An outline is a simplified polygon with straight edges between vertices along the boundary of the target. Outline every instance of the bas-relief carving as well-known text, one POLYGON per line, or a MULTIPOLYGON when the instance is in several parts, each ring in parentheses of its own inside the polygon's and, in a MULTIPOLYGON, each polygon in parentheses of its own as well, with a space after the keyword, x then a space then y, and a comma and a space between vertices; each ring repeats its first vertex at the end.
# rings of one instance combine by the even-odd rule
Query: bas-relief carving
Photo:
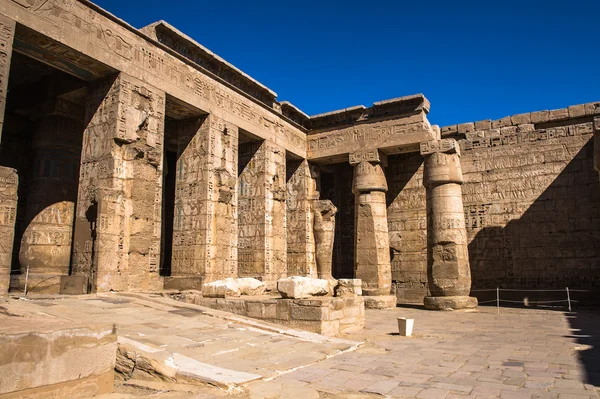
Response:
POLYGON ((281 120, 276 115, 264 110, 258 105, 244 98, 230 89, 214 81, 162 49, 154 47, 145 40, 104 17, 96 14, 91 20, 89 8, 82 3, 63 0, 48 0, 41 3, 34 3, 26 9, 43 18, 62 31, 61 41, 68 45, 73 40, 73 48, 82 48, 86 54, 89 48, 102 49, 109 53, 93 52, 99 60, 118 69, 133 73, 141 70, 154 77, 153 82, 165 91, 171 91, 170 87, 176 87, 191 95, 200 97, 217 107, 251 124, 260 132, 266 132, 284 143, 286 148, 302 156, 306 152, 305 135, 281 120), (110 57, 110 53, 116 55, 122 62, 110 57))
POLYGON ((316 252, 316 262, 318 274, 318 278, 330 280, 333 279, 332 272, 332 264, 333 250, 335 231, 335 217, 337 209, 330 200, 313 200, 314 226, 314 232, 316 252))
POLYGON ((6 104, 6 99, 8 84, 8 78, 10 67, 10 63, 12 56, 12 49, 15 30, 15 22, 0 15, 0 143, 2 138, 2 131, 4 119, 4 112, 6 104))
POLYGON ((346 153, 360 152, 365 148, 384 148, 404 145, 417 144, 422 141, 434 138, 434 134, 424 115, 425 114, 390 121, 358 124, 351 127, 340 129, 332 132, 316 133, 308 136, 308 152, 310 158, 318 158, 346 153))
POLYGON ((16 218, 17 198, 18 178, 16 170, 4 167, 0 167, 0 297, 7 295, 9 289, 12 254, 16 218))
POLYGON ((79 194, 76 214, 75 239, 73 262, 74 274, 91 275, 92 289, 104 290, 140 290, 158 288, 158 248, 160 239, 162 175, 162 157, 165 97, 163 92, 150 87, 123 73, 115 79, 111 78, 99 83, 91 88, 87 109, 88 124, 83 138, 79 194))

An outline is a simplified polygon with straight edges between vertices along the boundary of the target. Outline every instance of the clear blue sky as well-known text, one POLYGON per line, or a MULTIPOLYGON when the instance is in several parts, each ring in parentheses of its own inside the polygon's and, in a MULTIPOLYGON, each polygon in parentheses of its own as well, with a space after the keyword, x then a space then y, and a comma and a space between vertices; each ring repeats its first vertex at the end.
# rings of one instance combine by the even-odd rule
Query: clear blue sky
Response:
POLYGON ((423 1, 287 0, 267 1, 209 0, 94 0, 97 4, 138 28, 160 19, 164 19, 276 92, 280 101, 288 100, 310 115, 360 104, 368 106, 376 101, 421 92, 433 103, 429 121, 441 125, 496 118, 523 112, 564 107, 570 105, 600 100, 600 0, 533 0, 423 1))

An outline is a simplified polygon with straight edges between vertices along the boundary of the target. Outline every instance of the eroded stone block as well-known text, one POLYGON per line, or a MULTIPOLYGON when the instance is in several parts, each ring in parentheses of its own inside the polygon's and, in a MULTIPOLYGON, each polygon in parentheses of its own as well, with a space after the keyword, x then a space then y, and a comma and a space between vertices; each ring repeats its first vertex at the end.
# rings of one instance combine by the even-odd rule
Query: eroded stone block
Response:
POLYGON ((240 287, 236 279, 232 278, 226 278, 228 279, 216 281, 208 283, 204 283, 202 290, 203 296, 209 298, 239 297, 241 294, 240 287))
POLYGON ((277 287, 283 298, 308 298, 312 296, 318 296, 327 295, 330 290, 330 284, 328 280, 296 276, 294 276, 278 280, 277 287))

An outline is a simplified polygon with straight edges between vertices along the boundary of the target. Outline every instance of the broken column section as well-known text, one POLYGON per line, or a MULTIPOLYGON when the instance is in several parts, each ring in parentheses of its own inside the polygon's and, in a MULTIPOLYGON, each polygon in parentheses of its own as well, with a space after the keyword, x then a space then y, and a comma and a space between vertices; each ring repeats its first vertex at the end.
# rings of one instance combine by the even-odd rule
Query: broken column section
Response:
POLYGON ((376 149, 362 151, 350 154, 350 164, 354 166, 353 190, 355 197, 355 278, 362 280, 363 295, 367 297, 378 297, 373 299, 365 298, 365 306, 380 308, 395 307, 395 297, 390 295, 391 283, 391 273, 389 241, 387 218, 386 193, 388 188, 383 169, 382 163, 385 163, 385 155, 376 149))
POLYGON ((453 138, 421 143, 421 154, 425 157, 424 170, 424 185, 427 191, 426 197, 427 217, 427 270, 430 296, 425 297, 424 304, 427 309, 436 310, 465 309, 477 307, 477 299, 469 296, 471 285, 471 277, 468 250, 468 244, 463 205, 461 185, 463 181, 458 144, 453 138))

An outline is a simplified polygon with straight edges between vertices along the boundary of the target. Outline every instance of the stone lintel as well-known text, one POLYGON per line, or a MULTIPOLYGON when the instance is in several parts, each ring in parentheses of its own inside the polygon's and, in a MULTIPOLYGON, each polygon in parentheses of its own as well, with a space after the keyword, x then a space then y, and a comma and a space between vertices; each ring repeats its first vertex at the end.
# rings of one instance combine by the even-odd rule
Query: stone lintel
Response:
POLYGON ((349 154, 349 163, 353 166, 363 162, 381 163, 383 167, 387 166, 387 155, 377 149, 369 149, 367 150, 360 150, 349 154))
POLYGON ((420 143, 420 151, 421 155, 429 155, 435 153, 439 153, 458 154, 460 157, 460 149, 458 144, 455 139, 443 139, 439 140, 435 140, 420 143))

